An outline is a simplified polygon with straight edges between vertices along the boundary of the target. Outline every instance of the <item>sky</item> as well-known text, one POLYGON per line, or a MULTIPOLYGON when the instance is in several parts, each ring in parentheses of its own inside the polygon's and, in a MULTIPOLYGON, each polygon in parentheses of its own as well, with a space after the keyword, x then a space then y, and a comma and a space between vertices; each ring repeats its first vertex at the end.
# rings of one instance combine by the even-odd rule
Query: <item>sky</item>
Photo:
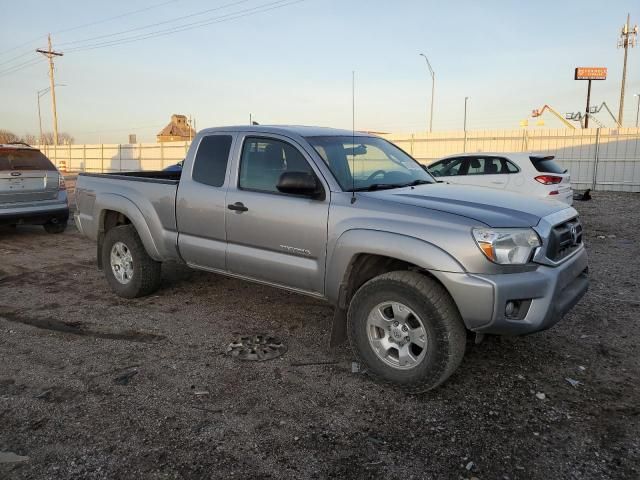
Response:
MULTIPOLYGON (((548 104, 562 113, 585 110, 587 82, 572 80, 575 66, 607 66, 608 80, 593 82, 592 105, 605 101, 617 115, 624 52, 616 47, 620 30, 630 12, 632 24, 640 23, 640 2, 621 0, 514 1, 352 0, 125 0, 99 1, 91 0, 21 0, 3 11, 3 27, 0 31, 0 127, 21 134, 38 132, 37 91, 49 87, 48 66, 44 60, 14 71, 10 69, 38 58, 35 48, 46 48, 46 33, 52 33, 53 47, 65 55, 56 59, 57 96, 59 130, 70 133, 77 143, 126 143, 129 133, 136 133, 139 142, 152 142, 174 112, 195 117, 197 128, 248 123, 250 115, 261 124, 300 124, 352 128, 352 74, 355 70, 355 127, 360 130, 391 132, 424 132, 427 128, 432 81, 421 53, 426 53, 436 73, 433 131, 462 130, 465 96, 469 96, 468 129, 520 129, 519 122, 530 116, 532 110, 548 104), (171 34, 118 45, 104 43, 209 19, 216 23, 171 34)), ((625 126, 634 126, 640 83, 640 46, 629 50, 625 126)), ((46 93, 41 99, 43 130, 52 131, 50 96, 46 93)), ((558 120, 545 116, 545 127, 560 127, 558 120)), ((602 112, 598 117, 607 125, 612 123, 602 112)))

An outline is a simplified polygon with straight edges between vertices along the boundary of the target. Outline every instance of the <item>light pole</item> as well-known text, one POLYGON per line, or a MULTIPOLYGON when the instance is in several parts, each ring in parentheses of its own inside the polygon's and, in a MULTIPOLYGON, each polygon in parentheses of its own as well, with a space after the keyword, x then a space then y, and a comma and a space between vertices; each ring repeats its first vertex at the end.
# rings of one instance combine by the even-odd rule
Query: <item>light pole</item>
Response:
POLYGON ((640 94, 634 94, 634 96, 638 98, 637 105, 636 124, 636 128, 640 127, 639 126, 640 112, 640 94))
POLYGON ((464 144, 463 151, 466 152, 467 146, 467 119, 468 105, 468 101, 470 97, 466 96, 465 95, 464 108, 464 126, 463 124, 464 132, 464 144))
POLYGON ((465 95, 464 104, 464 130, 466 133, 467 129, 467 121, 468 101, 470 97, 466 96, 465 95))
MULTIPOLYGON (((40 98, 50 91, 52 87, 47 87, 47 88, 40 90, 37 91, 38 118, 39 122, 39 134, 40 132, 39 140, 39 144, 42 145, 43 141, 42 122, 41 117, 40 98)), ((66 84, 57 84, 54 86, 66 86, 66 84)))
POLYGON ((420 56, 424 57, 432 79, 431 103, 430 105, 429 126, 429 132, 431 133, 433 129, 433 110, 434 106, 435 84, 435 73, 431 66, 430 62, 425 54, 421 53, 420 56))

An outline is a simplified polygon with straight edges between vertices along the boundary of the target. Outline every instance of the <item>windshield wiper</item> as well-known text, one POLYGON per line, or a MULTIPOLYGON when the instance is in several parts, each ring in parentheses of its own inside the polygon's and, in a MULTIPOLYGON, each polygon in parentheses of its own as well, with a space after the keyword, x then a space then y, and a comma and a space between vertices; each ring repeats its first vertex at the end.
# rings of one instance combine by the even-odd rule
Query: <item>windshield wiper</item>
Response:
POLYGON ((429 181, 420 179, 421 180, 415 180, 411 182, 407 183, 395 184, 385 184, 375 183, 365 187, 359 187, 349 191, 372 191, 390 189, 401 188, 420 185, 425 184, 429 184, 434 183, 429 181))
POLYGON ((415 186, 435 183, 427 180, 419 179, 414 181, 413 181, 403 186, 415 186))
POLYGON ((365 187, 359 187, 349 191, 371 191, 389 189, 397 188, 405 186, 402 184, 387 184, 375 183, 365 187))

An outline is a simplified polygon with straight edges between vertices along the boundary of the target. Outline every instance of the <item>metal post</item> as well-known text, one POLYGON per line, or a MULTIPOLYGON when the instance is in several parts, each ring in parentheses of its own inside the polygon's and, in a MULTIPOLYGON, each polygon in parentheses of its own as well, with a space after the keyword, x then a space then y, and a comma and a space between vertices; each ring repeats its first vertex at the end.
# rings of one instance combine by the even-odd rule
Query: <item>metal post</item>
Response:
POLYGON ((591 92, 592 80, 588 80, 588 87, 587 96, 586 107, 585 120, 585 124, 584 128, 588 128, 589 123, 590 107, 590 98, 591 92))
POLYGON ((118 144, 118 149, 119 167, 119 172, 122 172, 122 151, 121 144, 118 144))
POLYGON ((463 152, 466 152, 467 148, 467 113, 468 109, 467 106, 469 98, 468 96, 465 97, 464 108, 464 143, 463 152))
POLYGON ((104 144, 101 143, 100 145, 101 149, 101 173, 104 173, 104 144))
POLYGON ((38 116, 39 124, 39 145, 42 145, 43 141, 42 122, 41 118, 40 97, 40 93, 38 90, 37 95, 38 116))
POLYGON ((592 183, 592 187, 591 189, 595 191, 597 183, 597 178, 599 158, 599 153, 600 133, 601 129, 598 127, 596 131, 595 150, 594 169, 592 183))
POLYGON ((636 123, 635 124, 636 128, 640 127, 639 126, 640 112, 640 94, 635 94, 634 96, 638 98, 637 105, 636 123))
POLYGON ((431 100, 430 105, 429 122, 428 131, 430 134, 433 130, 433 111, 434 107, 435 89, 435 73, 430 64, 429 60, 425 54, 421 53, 420 56, 424 57, 432 79, 431 100))

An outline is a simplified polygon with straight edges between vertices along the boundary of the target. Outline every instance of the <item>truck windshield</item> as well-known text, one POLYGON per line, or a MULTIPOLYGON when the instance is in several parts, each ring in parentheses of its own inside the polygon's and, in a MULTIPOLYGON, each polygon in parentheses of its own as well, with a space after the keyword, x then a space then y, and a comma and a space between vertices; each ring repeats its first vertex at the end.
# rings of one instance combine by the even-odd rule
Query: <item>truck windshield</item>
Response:
POLYGON ((389 142, 378 137, 324 136, 306 138, 327 165, 344 191, 356 191, 386 189, 431 183, 436 182, 417 161, 389 142))

